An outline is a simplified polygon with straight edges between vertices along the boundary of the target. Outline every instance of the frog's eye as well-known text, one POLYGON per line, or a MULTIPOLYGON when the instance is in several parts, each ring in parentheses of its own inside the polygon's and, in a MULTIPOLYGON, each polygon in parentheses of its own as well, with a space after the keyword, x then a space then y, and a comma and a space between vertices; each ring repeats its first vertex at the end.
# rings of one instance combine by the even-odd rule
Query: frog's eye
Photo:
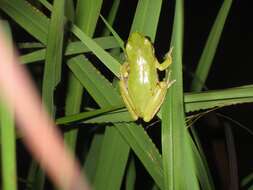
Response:
MULTIPOLYGON (((150 42, 151 42, 151 38, 149 36, 145 36, 146 39, 150 42)), ((145 41, 146 41, 146 40, 145 39, 145 41)))

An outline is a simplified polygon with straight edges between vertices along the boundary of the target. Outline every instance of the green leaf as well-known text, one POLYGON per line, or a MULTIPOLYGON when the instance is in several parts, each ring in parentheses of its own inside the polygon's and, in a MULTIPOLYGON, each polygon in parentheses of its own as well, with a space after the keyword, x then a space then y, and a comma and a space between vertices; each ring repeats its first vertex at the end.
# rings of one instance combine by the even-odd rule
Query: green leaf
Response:
MULTIPOLYGON (((16 161, 16 143, 15 130, 14 115, 14 111, 6 102, 5 98, 1 93, 0 98, 0 139, 1 147, 0 145, 1 153, 1 174, 2 182, 1 186, 3 190, 16 190, 17 188, 17 182, 16 161)), ((7 38, 11 39, 11 31, 9 26, 7 22, 5 21, 0 21, 0 26, 2 31, 3 29, 5 33, 7 38)))
POLYGON ((94 183, 95 189, 99 189, 104 190, 106 189, 110 190, 115 189, 120 189, 121 184, 124 174, 125 167, 127 162, 128 156, 130 149, 129 145, 126 143, 124 139, 119 136, 118 132, 115 127, 107 127, 106 130, 104 137, 103 142, 101 149, 100 157, 97 164, 98 164, 97 168, 96 177, 95 175, 94 183))
POLYGON ((157 1, 151 0, 139 0, 138 3, 135 14, 131 30, 130 34, 131 33, 137 31, 146 35, 150 37, 152 41, 153 43, 155 38, 158 23, 161 9, 162 1, 163 0, 155 0, 157 1))
POLYGON ((192 89, 195 91, 201 91, 202 88, 205 83, 216 51, 224 26, 227 17, 233 0, 224 0, 224 1, 220 9, 216 19, 209 35, 205 46, 198 64, 192 84, 192 89))
POLYGON ((45 62, 43 79, 42 96, 44 102, 47 107, 48 111, 53 115, 54 115, 54 104, 53 99, 54 95, 54 91, 56 87, 60 81, 61 77, 62 52, 63 46, 64 24, 64 17, 65 1, 63 0, 57 0, 59 1, 54 1, 53 9, 51 19, 48 35, 48 41, 46 51, 46 58, 45 62))
POLYGON ((87 47, 102 61, 105 65, 106 66, 113 72, 115 76, 119 77, 119 71, 120 63, 114 58, 109 54, 102 48, 93 40, 80 30, 79 28, 74 25, 72 27, 72 31, 87 47))
POLYGON ((195 190, 199 189, 199 186, 196 174, 191 145, 189 141, 189 135, 186 129, 183 95, 182 65, 183 35, 183 0, 176 0, 175 11, 173 27, 172 44, 174 48, 173 54, 172 75, 172 79, 175 79, 177 81, 170 88, 165 101, 162 108, 162 145, 164 184, 164 189, 171 189, 175 190, 188 189, 193 189, 195 190))
POLYGON ((76 15, 78 15, 76 22, 77 26, 79 26, 81 31, 83 31, 86 35, 90 36, 94 33, 98 17, 99 17, 100 11, 102 4, 103 1, 101 0, 91 0, 93 1, 87 0, 79 0, 77 1, 76 10, 76 15))
POLYGON ((66 16, 70 21, 74 22, 75 16, 75 12, 74 1, 72 0, 66 0, 66 16))
POLYGON ((128 190, 134 190, 135 188, 136 171, 135 162, 133 157, 129 158, 131 159, 128 166, 127 170, 126 179, 126 185, 125 189, 128 190))
POLYGON ((108 112, 109 111, 114 111, 119 109, 123 107, 121 106, 115 106, 117 107, 113 107, 97 109, 93 111, 84 112, 76 114, 70 115, 66 115, 68 116, 62 117, 57 119, 56 122, 57 125, 66 124, 73 122, 78 122, 76 121, 84 120, 88 118, 88 120, 89 122, 89 118, 96 117, 94 116, 99 116, 103 114, 108 112))
POLYGON ((91 145, 86 158, 85 161, 84 168, 83 166, 83 171, 87 176, 90 182, 93 183, 94 183, 95 176, 97 172, 96 173, 98 166, 98 162, 101 151, 102 143, 103 143, 104 135, 103 133, 98 133, 100 134, 95 134, 92 140, 91 145))
MULTIPOLYGON (((54 96, 54 91, 61 79, 61 75, 62 53, 63 46, 64 26, 64 20, 65 0, 58 0, 54 2, 53 9, 51 17, 49 26, 48 39, 46 51, 46 56, 44 69, 42 89, 42 98, 44 103, 47 108, 47 110, 53 118, 55 113, 54 96)), ((40 170, 38 171, 40 178, 37 185, 41 188, 43 188, 45 181, 44 174, 39 174, 43 171, 40 170)))
MULTIPOLYGON (((45 59, 45 54, 46 50, 44 49, 40 49, 26 54, 21 56, 20 58, 22 63, 24 64, 33 63, 31 62, 41 61, 45 59)), ((82 43, 84 42, 77 41, 75 42, 70 42, 67 46, 65 52, 65 56, 67 56, 84 53, 90 52, 90 50, 82 43)), ((107 49, 119 47, 119 45, 117 41, 112 37, 98 37, 100 38, 95 38, 94 41, 104 49, 107 49)))
POLYGON ((83 123, 114 123, 129 122, 133 121, 132 117, 131 116, 127 110, 126 108, 119 110, 105 113, 101 115, 95 116, 96 117, 86 119, 83 123))
MULTIPOLYGON (((113 26, 113 24, 115 20, 118 10, 120 4, 120 0, 114 0, 113 3, 113 4, 109 12, 109 14, 107 20, 109 25, 112 26, 113 26)), ((107 29, 109 28, 104 28, 103 33, 102 31, 102 36, 107 36, 109 35, 111 31, 109 30, 107 29)))
MULTIPOLYGON (((77 2, 78 4, 76 9, 77 11, 75 19, 73 18, 78 26, 82 28, 83 32, 84 32, 90 36, 92 36, 95 30, 96 25, 102 4, 101 0, 88 1, 82 0, 84 1, 79 1, 77 2), (81 12, 78 10, 82 9, 82 11, 81 12), (78 7, 81 6, 80 8, 78 7)), ((81 107, 82 102, 83 88, 80 82, 73 74, 72 72, 69 72, 69 80, 67 92, 66 103, 66 108, 65 106, 66 111, 65 115, 71 115, 79 112, 81 107)), ((65 142, 71 147, 74 152, 75 148, 77 136, 77 128, 76 130, 72 130, 65 133, 64 136, 65 142)), ((72 0, 67 1, 71 2, 71 3, 73 7, 73 3, 72 0)), ((66 53, 68 51, 68 47, 67 46, 67 50, 66 53)), ((76 49, 81 49, 80 47, 76 49)))
POLYGON ((1 0, 0 3, 0 9, 1 9, 6 13, 16 22, 20 25, 28 32, 37 39, 44 44, 46 44, 47 40, 48 29, 49 23, 49 19, 42 13, 28 2, 23 0, 1 0))
MULTIPOLYGON (((129 147, 121 138, 117 132, 115 134, 115 129, 106 129, 105 134, 102 140, 96 133, 92 141, 92 145, 89 150, 85 164, 84 168, 88 169, 88 174, 94 185, 95 189, 119 189, 120 187, 123 176, 126 163, 128 157, 129 147), (116 161, 112 162, 114 157, 118 158, 116 161), (107 180, 111 176, 113 180, 107 180), (108 154, 108 152, 112 152, 114 154, 108 154), (115 169, 112 169, 112 166, 115 166, 115 169), (92 169, 97 169, 93 172, 92 169), (118 143, 114 143, 115 140, 118 143), (94 158, 93 156, 97 156, 94 158)), ((80 26, 83 31, 87 36, 91 36, 95 29, 97 19, 100 12, 100 8, 103 1, 99 0, 92 1, 86 0, 77 1, 77 14, 78 16, 77 21, 77 25, 80 26)), ((99 105, 101 106, 110 106, 109 102, 104 102, 99 105)), ((104 54, 107 55, 107 54, 104 50, 104 54)), ((103 84, 103 78, 101 81, 103 84)), ((93 79, 95 77, 90 77, 93 79)))
POLYGON ((102 15, 100 15, 101 19, 102 19, 106 26, 113 35, 118 42, 122 50, 125 50, 124 46, 124 42, 116 32, 105 19, 102 15))
POLYGON ((111 84, 100 74, 96 74, 98 71, 90 64, 89 60, 84 57, 84 56, 80 55, 71 59, 68 64, 68 65, 72 71, 86 88, 90 94, 96 101, 99 105, 108 107, 108 102, 112 105, 116 106, 117 105, 122 104, 121 102, 121 98, 120 98, 114 88, 113 91, 106 90, 112 88, 111 84), (116 98, 113 99, 109 97, 114 96, 118 98, 114 99, 116 98), (93 76, 97 75, 97 77, 93 76))
POLYGON ((238 104, 243 103, 253 102, 253 85, 246 85, 248 86, 243 86, 239 87, 226 89, 222 90, 215 90, 198 93, 186 93, 185 97, 186 107, 186 111, 189 112, 198 111, 206 109, 210 109, 216 107, 220 107, 238 104))
POLYGON ((39 0, 41 4, 45 6, 48 10, 52 11, 52 7, 53 8, 51 4, 46 0, 39 0))
POLYGON ((194 143, 192 138, 189 136, 188 136, 190 143, 191 141, 191 146, 194 153, 193 152, 196 168, 196 172, 201 185, 202 189, 209 190, 215 190, 211 174, 209 173, 207 169, 208 169, 206 163, 202 160, 206 158, 202 158, 204 157, 199 153, 199 150, 194 143))
POLYGON ((127 123, 123 124, 119 123, 117 128, 121 134, 125 139, 131 147, 142 163, 160 188, 163 189, 163 179, 164 181, 163 172, 162 161, 161 156, 158 150, 153 143, 151 139, 143 128, 142 126, 138 126, 131 123, 127 123))
POLYGON ((42 48, 46 47, 42 44, 38 42, 25 42, 21 43, 18 43, 18 48, 21 49, 32 49, 38 48, 42 48))

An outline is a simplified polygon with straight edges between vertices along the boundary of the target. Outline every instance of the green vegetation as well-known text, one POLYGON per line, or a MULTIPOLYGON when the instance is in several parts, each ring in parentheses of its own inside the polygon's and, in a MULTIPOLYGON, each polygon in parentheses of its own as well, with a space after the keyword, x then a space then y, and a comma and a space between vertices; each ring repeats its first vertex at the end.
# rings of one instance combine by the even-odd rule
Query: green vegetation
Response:
MULTIPOLYGON (((135 182, 142 179, 136 165, 137 159, 143 166, 150 177, 148 182, 140 182, 145 185, 150 184, 148 189, 181 190, 196 190, 200 189, 209 190, 216 189, 198 136, 194 128, 188 129, 187 124, 192 124, 208 110, 217 109, 225 106, 253 102, 253 85, 241 86, 228 89, 223 89, 201 92, 205 83, 231 6, 233 0, 224 0, 218 13, 201 54, 194 77, 191 84, 191 92, 185 93, 183 87, 183 62, 184 4, 183 0, 175 0, 173 23, 169 23, 169 18, 160 18, 164 2, 160 0, 138 0, 137 7, 130 7, 135 11, 130 32, 138 31, 149 37, 154 43, 159 24, 159 19, 167 19, 167 27, 172 28, 172 32, 171 42, 167 42, 167 50, 173 46, 172 79, 176 80, 175 84, 169 89, 165 100, 156 118, 148 124, 142 121, 134 122, 125 108, 118 87, 118 81, 120 66, 124 61, 122 48, 123 42, 113 25, 120 7, 120 0, 111 1, 109 13, 100 17, 103 0, 58 0, 52 5, 46 0, 29 1, 25 0, 0 0, 0 9, 9 23, 15 23, 32 37, 16 44, 20 54, 21 63, 30 67, 32 72, 38 79, 38 87, 41 91, 42 99, 48 111, 64 134, 64 140, 73 153, 80 156, 84 172, 94 189, 101 190, 135 189, 135 182), (158 139, 154 139, 145 131, 149 127, 161 127, 161 133, 158 139), (93 37, 100 21, 103 25, 102 31, 93 37), (34 74, 35 67, 40 70, 34 74), (154 141, 159 142, 160 149, 154 141), (80 143, 82 148, 77 148, 80 143)), ((18 137, 14 133, 13 113, 7 109, 5 104, 1 104, 0 111, 2 175, 3 190, 16 190, 15 180, 26 185, 26 189, 47 189, 44 172, 40 169, 35 160, 31 160, 29 169, 23 168, 28 174, 26 178, 16 176, 15 148, 14 143, 18 137)), ((252 180, 252 173, 243 182, 242 186, 252 180)))

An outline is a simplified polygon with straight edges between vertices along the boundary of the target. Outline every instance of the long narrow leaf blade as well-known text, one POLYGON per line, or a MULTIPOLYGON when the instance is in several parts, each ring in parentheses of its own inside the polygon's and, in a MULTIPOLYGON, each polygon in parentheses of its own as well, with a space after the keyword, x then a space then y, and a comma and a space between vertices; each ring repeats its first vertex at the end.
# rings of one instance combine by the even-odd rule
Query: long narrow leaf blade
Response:
POLYGON ((207 41, 205 46, 198 64, 192 84, 192 89, 195 91, 201 91, 202 88, 205 83, 216 51, 224 26, 227 17, 231 6, 233 1, 234 0, 224 0, 224 1, 221 8, 220 9, 214 24, 210 33, 207 41))
MULTIPOLYGON (((91 1, 83 0, 81 1, 77 1, 77 5, 76 9, 77 9, 75 20, 73 17, 72 21, 74 20, 77 25, 81 28, 83 32, 90 36, 92 36, 95 30, 98 17, 102 5, 102 1, 101 0, 97 0, 91 1), (78 10, 82 10, 81 12, 78 10)), ((65 114, 68 115, 74 114, 79 112, 81 107, 83 91, 83 88, 80 82, 73 74, 72 72, 69 72, 69 80, 67 92, 66 102, 65 107, 66 111, 65 114)), ((78 129, 75 130, 72 130, 65 133, 65 141, 72 149, 74 152, 76 143, 78 129)), ((74 9, 73 4, 73 0, 68 0, 69 4, 73 5, 72 6, 72 9, 74 9)), ((73 11, 75 10, 70 10, 73 11)))
POLYGON ((188 112, 199 111, 205 109, 210 109, 216 107, 221 107, 225 106, 238 104, 243 103, 253 102, 253 85, 246 85, 248 86, 244 86, 233 88, 221 90, 217 90, 209 91, 198 93, 186 93, 185 95, 186 111, 188 112))
MULTIPOLYGON (((68 44, 67 45, 65 52, 65 56, 67 56, 84 53, 90 52, 90 49, 85 46, 83 42, 77 41, 75 42, 71 42, 68 44)), ((41 61, 45 59, 46 50, 44 49, 39 49, 41 50, 36 50, 30 53, 25 54, 20 57, 22 63, 24 64, 33 63, 31 62, 41 61)), ((112 37, 101 37, 93 39, 95 42, 104 49, 109 49, 119 47, 119 45, 117 41, 112 37)))
POLYGON ((189 135, 186 129, 184 109, 183 94, 182 66, 183 35, 183 0, 176 0, 173 30, 172 41, 172 45, 174 48, 173 54, 172 75, 172 79, 176 79, 176 83, 169 89, 169 93, 167 94, 167 98, 163 106, 162 113, 162 147, 163 157, 164 179, 164 185, 165 189, 179 190, 184 189, 192 189, 196 190, 199 189, 198 181, 195 173, 195 169, 191 147, 189 143, 188 136, 189 135))
POLYGON ((89 37, 84 33, 77 27, 73 25, 72 30, 73 33, 89 48, 104 64, 113 72, 115 76, 119 77, 119 71, 120 63, 110 55, 95 42, 89 37))
MULTIPOLYGON (((3 190, 16 190, 17 188, 17 182, 16 161, 16 140, 15 131, 14 112, 13 107, 7 103, 3 93, 1 93, 0 98, 0 135, 1 163, 1 169, 2 185, 1 185, 3 190)), ((6 35, 5 37, 10 38, 9 41, 11 41, 11 30, 9 26, 8 22, 6 22, 0 21, 0 26, 4 31, 6 35)), ((3 63, 1 64, 5 64, 7 63, 3 63)))
POLYGON ((64 24, 64 17, 65 1, 63 0, 56 0, 58 1, 54 1, 52 16, 49 29, 48 41, 47 45, 46 54, 46 59, 45 63, 43 81, 42 94, 43 100, 47 107, 50 113, 54 113, 54 104, 53 99, 54 95, 54 91, 59 82, 61 78, 61 74, 62 54, 63 46, 64 24))
POLYGON ((131 30, 130 34, 131 32, 137 31, 142 33, 150 37, 153 42, 155 38, 157 27, 160 14, 162 2, 162 0, 155 0, 157 1, 151 0, 139 0, 138 3, 135 14, 131 30))
POLYGON ((33 36, 38 39, 38 40, 44 44, 46 44, 48 31, 49 19, 42 13, 34 7, 28 2, 23 0, 1 0, 0 3, 0 8, 10 16, 16 22, 20 25, 33 36))

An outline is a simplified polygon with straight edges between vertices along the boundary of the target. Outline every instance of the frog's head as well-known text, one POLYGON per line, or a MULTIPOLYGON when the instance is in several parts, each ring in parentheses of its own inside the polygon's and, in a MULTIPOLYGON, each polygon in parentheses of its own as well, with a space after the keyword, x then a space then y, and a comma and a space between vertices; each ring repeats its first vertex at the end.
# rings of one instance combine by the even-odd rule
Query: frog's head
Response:
POLYGON ((154 50, 151 42, 143 35, 137 32, 133 32, 129 37, 129 38, 126 45, 126 52, 128 59, 135 59, 140 56, 145 57, 149 56, 153 57, 154 53, 154 50))

